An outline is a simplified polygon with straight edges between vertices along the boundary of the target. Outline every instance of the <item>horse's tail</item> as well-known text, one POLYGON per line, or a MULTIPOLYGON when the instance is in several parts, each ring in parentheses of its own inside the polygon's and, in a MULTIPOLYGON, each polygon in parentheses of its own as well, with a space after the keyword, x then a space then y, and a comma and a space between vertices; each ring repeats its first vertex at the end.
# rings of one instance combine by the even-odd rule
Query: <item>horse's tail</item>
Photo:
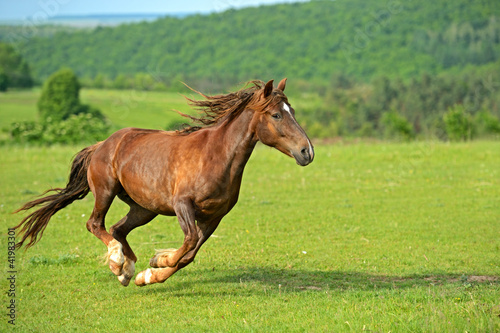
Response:
POLYGON ((57 193, 49 195, 26 203, 13 213, 28 210, 37 206, 42 206, 24 218, 14 229, 22 228, 18 234, 22 234, 22 238, 16 245, 17 249, 21 247, 28 237, 30 238, 29 243, 25 246, 28 248, 34 245, 42 235, 52 216, 60 210, 77 200, 81 200, 87 195, 90 190, 87 178, 87 172, 92 156, 101 143, 97 143, 82 150, 76 155, 73 161, 68 182, 65 188, 61 188, 49 189, 41 195, 53 191, 57 193))

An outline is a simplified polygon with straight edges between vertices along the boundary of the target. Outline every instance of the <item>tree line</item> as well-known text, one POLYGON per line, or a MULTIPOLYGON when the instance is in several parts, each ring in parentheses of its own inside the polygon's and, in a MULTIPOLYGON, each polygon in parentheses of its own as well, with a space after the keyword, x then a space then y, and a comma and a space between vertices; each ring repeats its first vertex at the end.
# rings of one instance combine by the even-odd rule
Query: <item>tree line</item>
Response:
POLYGON ((306 111, 306 128, 316 137, 330 137, 334 136, 353 137, 371 137, 387 139, 411 140, 417 138, 431 138, 449 140, 467 140, 479 137, 500 138, 500 63, 481 69, 472 68, 458 75, 446 73, 437 76, 426 74, 407 80, 383 76, 375 78, 370 84, 356 82, 343 75, 335 76, 326 89, 315 89, 322 92, 319 102, 310 106, 306 111))
POLYGON ((196 85, 223 87, 251 79, 267 79, 281 77, 326 82, 339 73, 364 82, 383 76, 407 79, 427 73, 435 75, 443 71, 456 72, 469 65, 478 66, 494 62, 500 57, 500 4, 494 0, 473 2, 466 0, 423 0, 419 1, 391 0, 366 1, 362 0, 337 0, 264 6, 182 18, 166 17, 155 21, 79 30, 62 28, 58 32, 38 27, 39 34, 26 34, 22 29, 0 30, 0 39, 13 44, 31 65, 35 79, 41 82, 63 65, 72 68, 85 85, 117 88, 176 89, 178 81, 184 81, 196 85))

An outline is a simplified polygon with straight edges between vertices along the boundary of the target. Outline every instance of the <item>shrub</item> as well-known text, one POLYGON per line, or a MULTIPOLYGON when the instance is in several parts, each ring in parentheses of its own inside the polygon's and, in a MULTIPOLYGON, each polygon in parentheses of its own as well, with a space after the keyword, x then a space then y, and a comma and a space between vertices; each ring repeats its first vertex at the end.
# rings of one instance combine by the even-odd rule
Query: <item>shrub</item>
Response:
POLYGON ((39 123, 32 121, 26 121, 24 122, 18 122, 11 125, 10 131, 10 135, 12 139, 16 142, 24 143, 40 141, 43 135, 43 126, 39 123))
POLYGON ((391 138, 402 139, 407 141, 414 138, 414 132, 413 127, 409 121, 404 117, 400 115, 395 112, 387 112, 382 115, 381 120, 381 126, 383 129, 385 138, 391 138))
POLYGON ((474 124, 476 131, 478 135, 491 135, 500 134, 500 120, 489 112, 484 110, 477 113, 474 118, 474 124))
POLYGON ((75 74, 70 69, 63 69, 53 74, 45 83, 41 96, 38 102, 38 106, 41 119, 41 123, 31 122, 21 122, 12 124, 10 131, 10 136, 14 142, 23 143, 31 143, 52 144, 56 143, 69 144, 73 144, 81 142, 94 142, 106 138, 111 128, 110 124, 99 110, 89 105, 81 104, 79 98, 80 84, 75 74))
POLYGON ((445 126, 446 133, 449 140, 454 141, 468 140, 472 139, 473 135, 473 125, 471 116, 465 112, 463 105, 456 105, 453 107, 449 108, 447 112, 443 115, 443 119, 445 126))
POLYGON ((91 113, 95 118, 104 119, 104 117, 100 111, 90 106, 86 105, 80 103, 79 94, 81 86, 75 74, 69 69, 62 69, 50 76, 48 80, 44 84, 41 96, 38 102, 38 108, 42 122, 56 122, 66 120, 72 115, 91 113))
POLYGON ((44 85, 41 96, 38 102, 38 109, 43 122, 49 121, 61 121, 67 119, 70 115, 79 113, 80 102, 79 97, 80 84, 75 74, 70 69, 63 69, 51 75, 44 85))
POLYGON ((63 144, 72 144, 84 142, 93 143, 93 142, 105 139, 108 135, 111 127, 108 121, 97 118, 88 112, 76 115, 72 115, 66 120, 57 122, 50 120, 44 123, 28 122, 24 122, 14 123, 11 127, 10 134, 13 141, 19 143, 29 143, 52 144, 58 143, 63 144))

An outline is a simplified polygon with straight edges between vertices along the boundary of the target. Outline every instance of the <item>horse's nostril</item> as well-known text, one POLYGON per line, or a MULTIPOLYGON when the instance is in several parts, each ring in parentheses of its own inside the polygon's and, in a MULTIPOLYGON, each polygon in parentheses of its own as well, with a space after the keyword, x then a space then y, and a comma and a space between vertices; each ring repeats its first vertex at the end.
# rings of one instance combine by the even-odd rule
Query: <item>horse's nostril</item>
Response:
POLYGON ((302 156, 308 158, 309 158, 309 152, 308 148, 303 148, 301 151, 302 156))

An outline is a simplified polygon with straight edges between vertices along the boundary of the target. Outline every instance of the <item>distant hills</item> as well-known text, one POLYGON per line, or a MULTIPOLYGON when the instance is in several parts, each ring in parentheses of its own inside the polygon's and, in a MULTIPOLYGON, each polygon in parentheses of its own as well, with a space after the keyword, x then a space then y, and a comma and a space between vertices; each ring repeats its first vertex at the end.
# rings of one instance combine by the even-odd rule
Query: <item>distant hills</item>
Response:
MULTIPOLYGON (((48 17, 44 24, 53 25, 58 25, 74 27, 89 28, 94 28, 98 26, 116 26, 122 24, 145 22, 150 22, 165 17, 170 17, 183 18, 197 13, 191 12, 180 12, 176 13, 168 13, 163 14, 153 13, 142 13, 120 14, 99 14, 77 15, 64 15, 48 17)), ((23 20, 0 20, 0 25, 23 26, 26 22, 23 20)))
POLYGON ((37 25, 29 33, 25 30, 0 28, 0 39, 15 43, 16 47, 30 64, 36 79, 42 80, 62 66, 71 67, 80 77, 91 79, 99 76, 112 80, 119 76, 132 77, 143 73, 160 80, 217 80, 227 82, 239 82, 254 78, 262 79, 286 77, 327 83, 334 75, 343 74, 360 81, 368 81, 380 76, 407 78, 418 77, 424 73, 459 72, 465 68, 480 67, 497 62, 500 57, 500 2, 496 0, 471 1, 465 0, 405 0, 393 1, 337 0, 267 6, 234 10, 206 15, 181 13, 175 17, 161 17, 147 16, 137 17, 109 16, 59 17, 52 20, 80 22, 96 20, 102 22, 92 29, 45 28, 37 25), (127 24, 113 26, 126 18, 127 24))

